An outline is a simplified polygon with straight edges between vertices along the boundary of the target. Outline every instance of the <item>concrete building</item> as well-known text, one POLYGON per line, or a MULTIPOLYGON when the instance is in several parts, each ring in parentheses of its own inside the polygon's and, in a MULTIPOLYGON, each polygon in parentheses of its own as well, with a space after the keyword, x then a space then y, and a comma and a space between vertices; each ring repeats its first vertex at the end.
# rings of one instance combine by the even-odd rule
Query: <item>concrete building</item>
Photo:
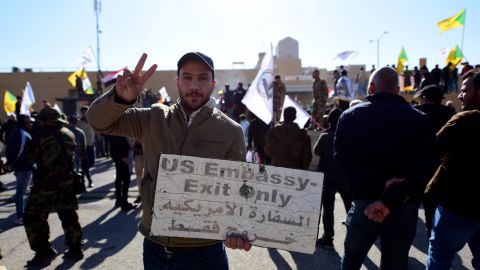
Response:
MULTIPOLYGON (((79 95, 66 79, 73 72, 36 72, 29 69, 22 72, 17 68, 8 73, 0 73, 0 89, 2 93, 7 90, 20 97, 27 81, 31 83, 35 96, 36 102, 32 109, 38 111, 42 108, 44 100, 52 104, 57 103, 66 114, 76 113, 82 105, 88 104, 93 100, 94 96, 79 95)), ((281 76, 287 87, 287 94, 309 109, 311 105, 312 93, 312 79, 311 74, 314 69, 319 69, 321 78, 326 80, 329 88, 333 88, 333 80, 332 71, 315 67, 302 67, 301 60, 299 56, 299 43, 291 37, 287 37, 279 41, 275 49, 275 73, 281 76)), ((238 80, 243 82, 245 88, 253 81, 266 53, 259 53, 257 65, 251 69, 240 69, 216 70, 217 90, 224 89, 226 83, 230 84, 230 89, 235 89, 238 80)), ((167 90, 172 100, 175 101, 178 97, 175 81, 176 75, 176 70, 157 70, 147 82, 145 87, 155 93, 164 86, 167 90)), ((349 77, 354 80, 363 65, 345 66, 349 73, 349 77)), ((88 76, 94 86, 96 81, 96 72, 89 72, 88 76)), ((4 119, 6 115, 4 110, 0 110, 0 119, 4 119)), ((447 97, 455 102, 459 108, 456 97, 447 97)), ((102 73, 107 74, 111 72, 105 71, 102 73)), ((407 95, 408 100, 413 98, 407 95)))

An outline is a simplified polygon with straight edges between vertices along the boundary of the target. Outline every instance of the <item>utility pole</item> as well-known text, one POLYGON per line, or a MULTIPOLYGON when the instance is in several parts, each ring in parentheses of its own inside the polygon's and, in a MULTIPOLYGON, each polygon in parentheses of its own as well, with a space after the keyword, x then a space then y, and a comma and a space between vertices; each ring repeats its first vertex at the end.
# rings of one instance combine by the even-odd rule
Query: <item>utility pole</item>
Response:
POLYGON ((99 25, 99 15, 101 12, 101 0, 94 0, 94 9, 96 17, 96 29, 97 49, 97 71, 98 69, 96 84, 97 88, 96 90, 97 94, 101 94, 103 92, 102 85, 102 79, 103 75, 101 71, 100 64, 100 37, 101 31, 99 25))
MULTIPOLYGON (((383 36, 389 33, 387 32, 389 31, 385 31, 376 39, 377 47, 377 69, 380 68, 380 63, 379 65, 380 59, 380 41, 383 36)), ((372 42, 375 40, 371 40, 368 42, 372 42)))

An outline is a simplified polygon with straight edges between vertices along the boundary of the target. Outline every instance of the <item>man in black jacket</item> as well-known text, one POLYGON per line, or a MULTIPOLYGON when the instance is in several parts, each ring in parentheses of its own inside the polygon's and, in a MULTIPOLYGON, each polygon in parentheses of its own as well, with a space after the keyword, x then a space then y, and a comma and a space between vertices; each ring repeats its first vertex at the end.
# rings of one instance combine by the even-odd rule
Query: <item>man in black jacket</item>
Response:
MULTIPOLYGON (((434 131, 435 133, 439 131, 442 126, 454 115, 453 111, 448 107, 441 104, 443 97, 443 92, 441 88, 437 85, 428 85, 419 91, 416 95, 420 101, 420 105, 415 107, 416 109, 421 111, 425 113, 430 119, 433 125, 434 131)), ((429 196, 426 196, 423 201, 423 205, 425 212, 425 222, 429 238, 431 232, 432 226, 432 221, 435 211, 437 204, 434 199, 429 196)), ((435 165, 439 165, 441 159, 437 158, 438 163, 435 165)))
POLYGON ((110 152, 112 159, 115 163, 116 175, 115 179, 116 195, 116 199, 115 208, 120 206, 122 210, 129 210, 135 208, 132 204, 127 201, 128 197, 128 191, 130 184, 131 179, 130 174, 128 162, 128 155, 130 147, 128 141, 126 137, 110 135, 109 134, 108 139, 110 143, 110 152))
POLYGON ((377 70, 370 78, 368 91, 371 95, 367 97, 366 101, 347 110, 340 117, 334 141, 334 158, 346 175, 347 186, 352 193, 353 201, 346 221, 347 231, 345 242, 345 252, 342 262, 342 269, 359 269, 377 237, 381 238, 381 269, 407 269, 408 252, 415 236, 419 204, 426 184, 433 173, 436 154, 435 135, 430 121, 426 115, 414 109, 398 94, 399 90, 398 76, 394 68, 384 67, 377 70))
POLYGON ((319 171, 324 172, 324 186, 322 195, 323 213, 323 220, 324 233, 322 237, 316 241, 316 245, 328 249, 333 249, 334 227, 334 216, 335 194, 338 192, 342 198, 347 214, 350 208, 352 199, 346 185, 344 173, 339 168, 333 157, 333 144, 337 123, 342 111, 341 109, 335 107, 329 112, 327 120, 329 124, 329 128, 320 134, 317 142, 314 147, 314 153, 320 156, 319 163, 319 171))

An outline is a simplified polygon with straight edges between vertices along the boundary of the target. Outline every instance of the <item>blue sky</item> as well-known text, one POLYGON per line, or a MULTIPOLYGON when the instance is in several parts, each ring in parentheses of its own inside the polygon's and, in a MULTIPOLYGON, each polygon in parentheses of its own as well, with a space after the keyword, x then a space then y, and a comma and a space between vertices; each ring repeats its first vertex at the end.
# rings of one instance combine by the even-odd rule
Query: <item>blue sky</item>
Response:
MULTIPOLYGON (((471 64, 480 64, 480 3, 476 0, 425 0, 421 1, 407 0, 402 1, 374 0, 363 1, 353 0, 243 0, 239 1, 223 0, 102 0, 100 47, 100 63, 103 70, 115 70, 126 65, 133 67, 143 51, 150 55, 146 65, 158 64, 160 69, 175 69, 176 62, 182 54, 188 51, 201 51, 211 56, 217 68, 230 69, 233 61, 243 61, 246 68, 253 68, 257 61, 258 53, 267 50, 271 41, 275 46, 279 40, 289 36, 299 41, 299 51, 303 66, 333 67, 342 64, 365 64, 369 67, 377 62, 377 42, 368 42, 377 38, 385 31, 389 32, 380 40, 380 65, 395 64, 400 48, 404 46, 411 66, 418 65, 418 57, 427 57, 430 68, 435 64, 444 65, 444 58, 440 57, 442 49, 461 45, 462 29, 458 28, 440 35, 436 22, 451 16, 463 8, 467 8, 464 47, 464 53, 471 64), (337 54, 346 50, 359 51, 358 56, 348 62, 331 61, 337 54)), ((0 34, 0 72, 10 72, 12 65, 22 68, 32 68, 36 71, 73 71, 76 67, 77 61, 87 46, 92 45, 96 54, 96 33, 93 0, 17 0, 0 2, 0 34)), ((96 70, 96 64, 89 64, 88 70, 96 70)))

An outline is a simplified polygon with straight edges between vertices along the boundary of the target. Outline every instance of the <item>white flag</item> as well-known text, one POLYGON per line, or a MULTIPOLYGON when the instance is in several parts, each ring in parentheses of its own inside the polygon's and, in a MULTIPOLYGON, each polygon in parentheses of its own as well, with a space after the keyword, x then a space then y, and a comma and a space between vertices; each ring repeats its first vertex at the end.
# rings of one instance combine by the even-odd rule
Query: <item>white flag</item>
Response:
POLYGON ((60 108, 56 102, 52 108, 61 114, 62 114, 62 112, 60 108))
POLYGON ((35 102, 35 100, 32 88, 29 82, 27 82, 26 87, 24 92, 20 109, 20 114, 30 115, 30 108, 35 102))
POLYGON ((263 60, 259 71, 256 77, 247 91, 241 103, 245 104, 249 111, 253 113, 260 119, 268 125, 272 120, 273 110, 273 92, 274 70, 274 62, 272 57, 271 52, 267 52, 263 60))
POLYGON ((345 51, 340 53, 334 58, 333 59, 333 60, 337 58, 339 58, 343 61, 344 61, 351 56, 354 57, 356 57, 359 53, 356 51, 345 51))
POLYGON ((303 107, 293 100, 290 96, 286 95, 285 98, 282 110, 282 113, 280 121, 283 121, 283 110, 288 107, 294 107, 296 110, 296 118, 293 122, 298 124, 300 128, 303 128, 307 122, 311 117, 303 108, 303 107))
POLYGON ((81 56, 79 60, 78 61, 79 65, 79 69, 84 68, 88 64, 94 62, 95 58, 93 51, 90 45, 87 48, 81 56))
POLYGON ((165 87, 163 86, 159 91, 159 93, 164 101, 165 102, 169 103, 171 100, 165 87))

